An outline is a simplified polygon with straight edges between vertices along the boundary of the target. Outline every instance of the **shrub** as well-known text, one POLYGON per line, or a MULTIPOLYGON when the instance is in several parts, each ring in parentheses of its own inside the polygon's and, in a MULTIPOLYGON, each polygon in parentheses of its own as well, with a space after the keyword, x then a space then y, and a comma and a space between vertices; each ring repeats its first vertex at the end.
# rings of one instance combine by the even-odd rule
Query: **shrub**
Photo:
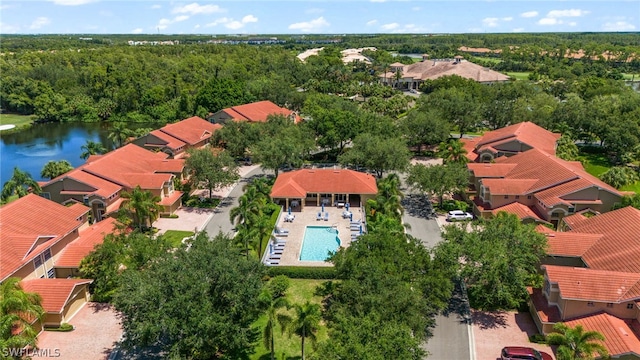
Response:
POLYGON ((638 180, 638 176, 637 172, 633 169, 629 167, 625 166, 617 166, 619 167, 614 167, 608 170, 600 176, 600 179, 606 183, 616 188, 619 188, 626 185, 632 184, 638 180))
POLYGON ((456 210, 467 211, 468 207, 467 203, 463 201, 453 200, 446 200, 448 201, 443 201, 443 203, 441 207, 444 211, 449 211, 456 210))
POLYGON ((290 280, 287 276, 283 275, 278 275, 271 279, 267 286, 271 292, 274 298, 276 298, 284 296, 286 292, 290 285, 290 280))
POLYGON ((529 337, 529 341, 532 343, 542 344, 546 344, 547 343, 546 336, 542 334, 535 334, 530 336, 529 337))
POLYGON ((333 267, 306 267, 284 266, 273 266, 268 268, 268 275, 273 276, 284 275, 290 278, 299 279, 335 279, 337 275, 333 267))
POLYGON ((73 325, 66 323, 62 323, 59 327, 55 328, 50 328, 46 327, 45 330, 48 331, 67 332, 73 331, 75 329, 73 325))

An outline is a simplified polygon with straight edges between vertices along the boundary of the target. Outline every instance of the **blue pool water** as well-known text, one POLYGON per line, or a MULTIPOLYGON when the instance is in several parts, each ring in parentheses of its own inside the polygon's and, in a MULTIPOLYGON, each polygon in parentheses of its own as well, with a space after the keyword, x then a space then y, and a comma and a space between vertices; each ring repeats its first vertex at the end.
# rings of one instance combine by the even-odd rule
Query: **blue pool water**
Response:
POLYGON ((334 228, 325 226, 307 226, 305 232, 303 240, 302 249, 300 256, 300 261, 326 261, 330 251, 335 252, 340 245, 340 240, 338 236, 338 230, 334 228))

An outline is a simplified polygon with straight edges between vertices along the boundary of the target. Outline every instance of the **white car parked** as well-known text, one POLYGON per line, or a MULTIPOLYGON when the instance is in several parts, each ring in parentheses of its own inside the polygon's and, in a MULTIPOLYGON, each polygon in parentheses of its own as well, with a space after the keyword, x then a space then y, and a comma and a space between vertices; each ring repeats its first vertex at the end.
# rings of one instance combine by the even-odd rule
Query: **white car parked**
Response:
POLYGON ((452 210, 454 211, 449 211, 447 215, 447 220, 450 221, 456 221, 471 220, 473 219, 473 215, 467 212, 464 212, 460 210, 452 210))

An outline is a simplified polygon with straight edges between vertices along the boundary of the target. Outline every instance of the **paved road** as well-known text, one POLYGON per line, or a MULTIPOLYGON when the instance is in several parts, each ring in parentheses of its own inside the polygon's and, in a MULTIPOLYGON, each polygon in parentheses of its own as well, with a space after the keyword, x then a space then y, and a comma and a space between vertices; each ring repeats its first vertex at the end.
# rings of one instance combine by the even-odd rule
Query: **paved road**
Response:
MULTIPOLYGON (((436 317, 436 325, 433 336, 423 348, 429 352, 428 360, 474 360, 473 351, 472 329, 463 315, 468 313, 468 305, 463 299, 461 288, 457 287, 449 304, 449 308, 436 317)), ((441 241, 440 229, 435 219, 429 219, 425 218, 426 197, 403 189, 407 193, 403 204, 405 211, 402 222, 409 224, 411 228, 406 232, 421 241, 425 247, 431 248, 441 241)))
POLYGON ((231 191, 227 197, 223 199, 220 205, 216 210, 214 215, 204 227, 209 236, 214 237, 220 232, 233 236, 234 234, 233 228, 234 228, 233 224, 230 222, 229 215, 231 209, 238 206, 238 199, 244 192, 243 188, 251 177, 265 175, 264 171, 260 168, 256 168, 242 178, 231 191))

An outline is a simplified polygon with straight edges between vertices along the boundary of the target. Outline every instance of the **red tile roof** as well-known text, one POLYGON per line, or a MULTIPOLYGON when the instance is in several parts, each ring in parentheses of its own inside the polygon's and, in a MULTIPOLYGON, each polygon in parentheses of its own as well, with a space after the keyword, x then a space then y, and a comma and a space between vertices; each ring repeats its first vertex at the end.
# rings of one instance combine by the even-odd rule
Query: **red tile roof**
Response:
POLYGON ((553 323, 561 321, 561 318, 559 310, 557 306, 549 304, 541 289, 528 287, 527 290, 534 305, 537 314, 541 321, 546 322, 553 323))
POLYGON ((376 180, 372 175, 347 169, 303 169, 280 174, 274 183, 271 194, 271 198, 298 198, 306 196, 307 193, 321 193, 364 194, 377 194, 377 189, 376 180))
POLYGON ((68 234, 79 228, 82 223, 76 220, 84 207, 84 214, 90 210, 82 205, 75 205, 71 207, 67 207, 33 194, 30 194, 22 198, 0 207, 0 282, 9 276, 31 260, 37 255, 63 238, 68 234))
POLYGON ((53 267, 68 268, 78 268, 81 262, 88 254, 94 250, 95 246, 102 243, 106 235, 112 233, 117 219, 111 218, 106 219, 94 224, 80 232, 80 237, 72 242, 67 246, 63 250, 60 256, 55 263, 53 267))
POLYGON ((583 255, 583 259, 590 268, 615 271, 626 271, 640 274, 640 210, 631 207, 627 207, 588 218, 582 216, 584 220, 572 222, 570 233, 602 234, 603 238, 595 244, 583 255))
MULTIPOLYGON (((294 112, 285 108, 282 108, 270 101, 262 101, 258 102, 230 107, 222 110, 235 120, 258 122, 266 122, 269 115, 282 115, 288 117, 295 113, 294 112)), ((301 119, 296 113, 294 122, 297 123, 301 121, 301 119)))
POLYGON ((499 129, 486 133, 476 142, 476 147, 489 146, 494 146, 499 143, 503 143, 507 140, 516 140, 529 146, 555 156, 555 151, 556 141, 560 138, 561 134, 553 133, 531 122, 521 122, 499 129))
POLYGON ((183 192, 179 191, 174 191, 171 195, 167 197, 163 197, 159 204, 164 206, 168 206, 172 205, 182 197, 183 192))
POLYGON ((523 195, 531 192, 532 187, 540 181, 536 179, 506 179, 502 178, 498 179, 490 178, 486 178, 482 180, 482 185, 490 191, 491 195, 523 195))
POLYGON ((80 285, 89 284, 93 281, 92 280, 86 279, 34 279, 21 281, 21 285, 24 291, 38 293, 42 298, 42 302, 41 304, 45 312, 58 314, 61 313, 72 295, 75 288, 80 285))
MULTIPOLYGON (((150 132, 150 134, 161 140, 165 142, 164 146, 168 147, 168 148, 176 150, 179 148, 186 146, 186 143, 177 138, 174 137, 158 129, 159 130, 154 130, 150 132)), ((150 147, 155 146, 159 146, 152 144, 144 144, 150 147)))
POLYGON ((560 296, 564 299, 568 299, 612 303, 618 303, 640 299, 640 273, 620 272, 613 271, 550 265, 543 265, 542 267, 551 283, 557 283, 560 291, 560 296))
POLYGON ((640 338, 632 329, 626 321, 609 314, 602 312, 597 314, 576 319, 565 322, 566 326, 573 327, 577 325, 582 325, 585 331, 596 331, 604 335, 605 339, 603 343, 610 356, 619 357, 623 355, 632 354, 640 358, 640 338))
MULTIPOLYGON (((543 231, 547 237, 548 248, 547 253, 554 256, 581 257, 604 236, 600 234, 586 234, 566 232, 555 232, 543 226, 545 230, 543 231)), ((538 229, 538 231, 543 232, 538 229)))
POLYGON ((548 208, 558 204, 564 204, 569 205, 579 200, 572 199, 571 202, 565 201, 559 197, 564 196, 595 186, 592 182, 582 178, 578 178, 558 186, 553 187, 543 191, 536 193, 536 198, 544 203, 548 208))
MULTIPOLYGON (((465 60, 458 62, 436 59, 419 62, 404 66, 402 74, 404 78, 412 78, 416 80, 434 80, 446 76, 457 75, 462 77, 480 82, 488 82, 509 81, 509 76, 503 74, 489 69, 465 60)), ((380 78, 392 79, 395 73, 390 72, 379 75, 380 78)))
POLYGON ((202 141, 210 138, 214 132, 223 126, 219 124, 214 124, 197 116, 194 116, 172 124, 167 125, 158 130, 182 142, 190 145, 194 145, 202 141))
POLYGON ((494 216, 498 214, 499 212, 504 211, 508 213, 512 213, 517 215, 520 220, 529 219, 533 219, 537 221, 545 221, 539 217, 531 208, 527 206, 517 202, 513 202, 513 203, 496 208, 491 211, 494 216))
POLYGON ((486 163, 468 163, 468 168, 473 171, 475 177, 480 177, 484 178, 497 177, 504 177, 517 165, 513 164, 504 164, 492 163, 494 164, 486 163))

